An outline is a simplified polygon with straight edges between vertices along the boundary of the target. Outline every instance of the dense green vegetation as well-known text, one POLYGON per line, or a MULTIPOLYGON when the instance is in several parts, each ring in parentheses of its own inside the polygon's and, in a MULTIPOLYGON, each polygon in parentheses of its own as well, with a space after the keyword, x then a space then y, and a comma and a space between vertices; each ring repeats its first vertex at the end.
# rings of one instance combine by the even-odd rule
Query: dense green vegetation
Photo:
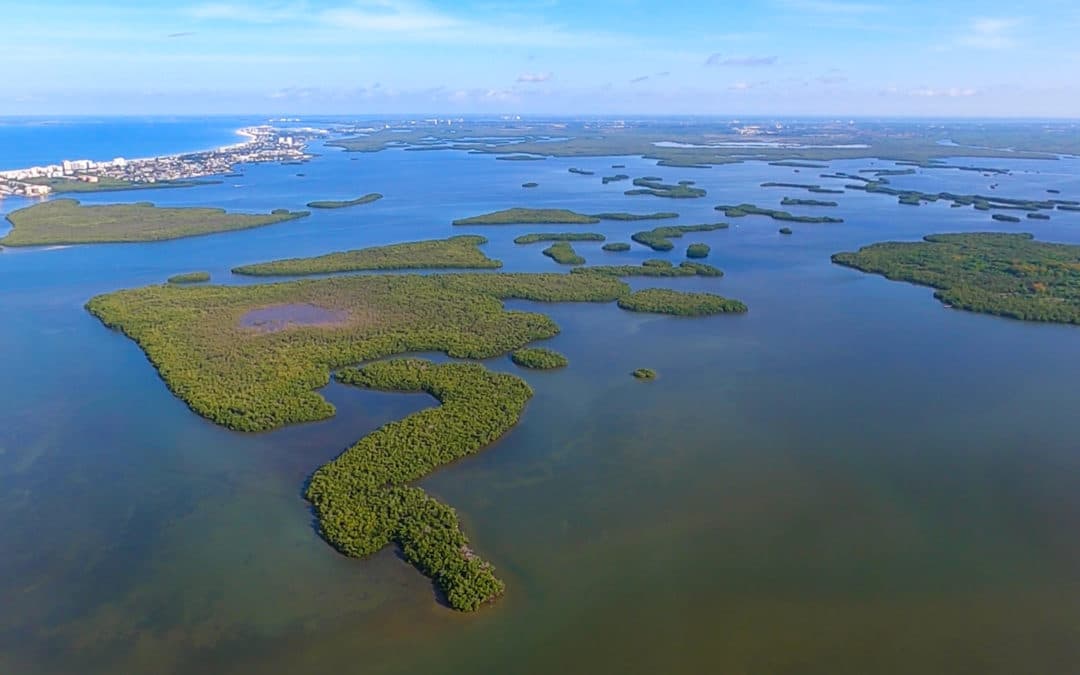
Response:
POLYGON ((804 199, 784 197, 781 202, 781 206, 810 206, 833 207, 838 206, 837 201, 827 201, 812 199, 804 199))
POLYGON ((542 251, 543 255, 552 258, 556 263, 567 265, 581 265, 586 262, 584 258, 578 255, 570 243, 566 241, 558 241, 542 251))
POLYGON ((751 204, 740 204, 738 205, 723 205, 715 206, 716 210, 722 211, 728 217, 740 217, 748 215, 762 215, 770 217, 774 220, 807 223, 842 223, 842 219, 824 216, 813 217, 809 216, 795 216, 788 212, 764 208, 751 204))
POLYGON ((471 217, 454 220, 452 224, 456 226, 473 225, 539 224, 593 224, 601 221, 599 217, 582 214, 565 209, 543 208, 527 208, 517 207, 471 217))
POLYGON ((235 267, 232 273, 253 276, 294 276, 370 270, 434 269, 494 269, 502 266, 502 262, 488 257, 477 247, 487 242, 486 238, 476 235, 461 235, 445 239, 403 243, 339 252, 313 257, 287 259, 235 267))
POLYGON ((974 233, 929 235, 922 242, 887 242, 864 247, 857 252, 835 254, 832 258, 835 263, 901 280, 934 287, 935 297, 947 304, 958 308, 1026 320, 1080 324, 1080 246, 1033 241, 1031 234, 974 233))
POLYGON ((785 235, 789 235, 793 233, 792 229, 788 227, 784 226, 786 227, 782 227, 778 230, 780 234, 785 235))
POLYGON ((1027 213, 1026 216, 1029 219, 1045 220, 1049 220, 1050 216, 1046 214, 1042 213, 1027 213))
POLYGON ((211 277, 210 273, 206 271, 197 271, 173 275, 167 279, 167 283, 174 284, 180 284, 199 283, 209 281, 211 277))
POLYGON ((670 212, 659 212, 644 214, 635 214, 623 212, 607 212, 589 215, 565 209, 545 208, 530 208, 516 207, 453 221, 454 226, 477 225, 547 224, 594 224, 604 220, 629 221, 678 218, 678 214, 670 212))
POLYGON ((568 171, 575 174, 589 176, 595 175, 595 172, 587 170, 576 168, 569 168, 568 171))
POLYGON ((699 276, 719 277, 723 275, 722 271, 705 263, 690 261, 685 261, 676 266, 665 260, 646 260, 640 266, 626 265, 598 266, 572 269, 572 273, 595 274, 618 277, 676 277, 699 276))
POLYGON ((69 194, 103 192, 154 189, 181 188, 217 184, 221 182, 214 180, 186 180, 147 182, 135 182, 104 176, 100 176, 97 182, 88 182, 74 179, 60 178, 32 178, 24 181, 33 184, 49 186, 54 194, 69 194))
POLYGON ((657 378, 657 374, 654 370, 646 368, 638 368, 631 373, 634 378, 641 380, 652 380, 657 378))
MULTIPOLYGON (((533 155, 515 154, 508 155, 500 155, 496 157, 497 160, 512 161, 538 161, 547 159, 547 157, 533 155)), ((329 143, 326 145, 333 145, 329 143)))
POLYGON ((383 195, 379 193, 370 193, 355 199, 343 201, 327 200, 309 202, 306 207, 321 209, 334 209, 343 208, 370 203, 383 198, 383 195))
POLYGON ((9 246, 25 246, 55 244, 115 243, 158 241, 262 226, 307 216, 308 212, 273 211, 269 214, 242 214, 228 213, 222 209, 186 207, 176 208, 159 208, 148 202, 85 206, 72 199, 60 199, 44 202, 12 212, 7 217, 13 227, 0 243, 9 246))
POLYGON ((686 257, 696 259, 705 258, 708 256, 711 250, 707 244, 703 243, 695 243, 689 245, 686 252, 686 257))
POLYGON ((828 165, 806 162, 790 160, 782 160, 768 163, 773 166, 783 167, 806 168, 813 168, 820 169, 829 168, 828 165))
POLYGON ((511 360, 516 364, 523 367, 534 369, 555 369, 565 367, 569 364, 568 359, 561 353, 545 348, 522 348, 511 353, 511 360))
POLYGON ((596 241, 601 242, 606 240, 604 235, 597 233, 586 233, 564 232, 562 233, 532 233, 519 236, 514 239, 514 243, 522 245, 549 241, 596 241))
POLYGON ((516 424, 533 392, 523 380, 509 374, 494 373, 477 364, 435 364, 421 359, 398 359, 342 371, 337 378, 344 383, 376 389, 428 393, 442 403, 439 407, 423 410, 377 429, 315 472, 305 494, 314 507, 322 536, 342 553, 355 557, 366 557, 395 542, 407 560, 435 582, 451 607, 460 611, 473 611, 504 593, 504 583, 495 577, 493 567, 473 553, 453 510, 418 488, 408 486, 441 466, 473 454, 497 440, 516 424))
POLYGON ((625 221, 630 221, 653 220, 677 218, 679 214, 672 212, 657 212, 645 214, 635 214, 624 212, 605 212, 594 215, 602 220, 625 221))
POLYGON ((352 275, 255 285, 178 287, 165 284, 115 292, 91 298, 86 308, 106 325, 121 331, 140 345, 172 391, 196 412, 217 423, 236 430, 262 431, 293 423, 326 419, 335 409, 314 390, 326 384, 331 369, 407 352, 440 351, 456 358, 490 358, 555 335, 559 329, 548 317, 535 313, 504 310, 501 300, 516 299, 546 302, 612 302, 628 292, 626 284, 609 274, 544 274, 460 273, 424 275, 352 275), (243 318, 252 311, 307 304, 338 313, 343 319, 330 325, 297 325, 273 332, 244 327, 243 318))
POLYGON ((628 180, 630 179, 630 176, 626 174, 614 174, 616 175, 602 177, 602 183, 607 184, 613 182, 618 182, 628 180))
POLYGON ((684 316, 699 316, 723 313, 741 313, 747 311, 746 305, 738 301, 707 293, 689 293, 666 289, 643 289, 618 299, 618 306, 629 311, 656 313, 684 316))
POLYGON ((1004 214, 998 214, 996 213, 991 215, 991 219, 1002 222, 1017 223, 1021 222, 1021 219, 1015 216, 1004 214))
MULTIPOLYGON (((816 184, 793 183, 787 182, 767 182, 760 184, 760 187, 775 187, 797 189, 804 189, 811 193, 826 194, 843 194, 844 190, 840 189, 826 188, 816 184)), ((845 174, 838 174, 834 175, 822 174, 822 177, 849 177, 845 174)), ((855 176, 855 178, 861 179, 861 177, 855 176)))
POLYGON ((522 184, 523 189, 524 188, 535 188, 539 186, 540 185, 536 182, 527 182, 522 184))
POLYGON ((650 195, 669 198, 696 198, 703 197, 707 194, 704 189, 693 187, 687 180, 674 185, 662 183, 659 178, 651 177, 633 179, 633 184, 638 188, 627 190, 624 194, 632 196, 639 195, 650 195))
POLYGON ((870 180, 862 179, 865 183, 845 185, 847 188, 897 197, 900 204, 911 205, 941 201, 952 202, 951 206, 956 207, 971 206, 977 210, 985 211, 994 210, 1018 210, 1032 212, 1062 208, 1060 200, 1038 200, 1011 198, 990 195, 968 194, 960 194, 948 192, 929 193, 911 190, 902 190, 889 187, 884 179, 870 180))
POLYGON ((709 224, 682 225, 678 226, 662 226, 650 230, 637 232, 631 235, 631 239, 656 251, 671 251, 675 246, 669 239, 681 237, 688 232, 704 232, 728 228, 728 223, 713 223, 709 224))
POLYGON ((392 128, 328 143, 355 152, 375 152, 394 147, 419 147, 433 143, 451 143, 454 150, 500 156, 515 153, 547 157, 588 157, 635 156, 657 161, 658 166, 703 167, 752 160, 770 161, 823 162, 848 159, 905 160, 929 168, 949 168, 943 161, 956 155, 958 148, 940 143, 949 139, 966 146, 961 150, 966 157, 996 157, 1012 159, 1053 159, 1056 154, 1080 154, 1080 142, 1070 121, 1054 122, 1033 132, 1033 125, 929 124, 900 121, 861 121, 852 125, 821 120, 788 125, 769 139, 778 142, 774 148, 750 144, 727 122, 701 123, 669 122, 628 123, 622 128, 585 121, 550 123, 534 120, 481 122, 438 128, 392 128))
POLYGON ((612 242, 602 245, 602 250, 610 252, 624 252, 630 250, 630 244, 623 242, 612 242))

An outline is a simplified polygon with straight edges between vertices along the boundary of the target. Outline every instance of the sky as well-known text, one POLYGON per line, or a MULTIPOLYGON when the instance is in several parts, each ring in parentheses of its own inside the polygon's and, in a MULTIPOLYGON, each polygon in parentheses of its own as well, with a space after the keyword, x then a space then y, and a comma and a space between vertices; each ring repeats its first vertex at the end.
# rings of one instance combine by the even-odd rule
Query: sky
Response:
POLYGON ((1080 117, 1080 4, 1074 0, 1017 3, 998 0, 752 0, 743 2, 630 0, 425 1, 421 0, 262 1, 48 0, 33 2, 0 1, 3 67, 0 83, 0 115, 67 114, 406 114, 619 114, 1080 117))

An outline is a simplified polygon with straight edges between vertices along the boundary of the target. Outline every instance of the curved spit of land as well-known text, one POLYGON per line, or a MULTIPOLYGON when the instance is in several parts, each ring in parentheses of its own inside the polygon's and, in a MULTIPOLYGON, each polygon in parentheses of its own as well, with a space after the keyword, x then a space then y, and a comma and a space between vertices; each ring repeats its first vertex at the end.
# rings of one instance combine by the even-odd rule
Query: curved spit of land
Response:
POLYGON ((1079 324, 1080 320, 1080 246, 1035 241, 1032 235, 1024 233, 929 234, 922 242, 888 242, 871 245, 852 253, 839 253, 832 256, 833 262, 896 280, 908 281, 937 289, 934 295, 942 302, 957 308, 1025 320, 1079 324))
POLYGON ((645 214, 636 214, 621 212, 610 212, 594 214, 583 214, 566 209, 548 208, 533 208, 515 207, 476 216, 454 220, 452 224, 456 226, 477 225, 551 224, 594 224, 604 220, 620 220, 625 221, 674 218, 678 217, 678 213, 660 212, 645 214))
POLYGON ((435 582, 451 607, 461 611, 473 611, 502 594, 505 587, 490 565, 472 551, 452 507, 435 500, 422 489, 408 485, 441 466, 474 453, 493 443, 516 424, 533 392, 523 380, 511 375, 491 372, 479 364, 436 364, 420 359, 398 359, 342 371, 337 378, 344 383, 376 389, 429 393, 441 403, 439 407, 423 410, 377 429, 315 472, 305 494, 315 508, 322 536, 341 552, 354 557, 366 557, 395 542, 407 560, 435 582))
POLYGON ((294 212, 282 209, 266 214, 245 214, 229 213, 222 209, 193 207, 160 208, 149 202, 86 206, 73 199, 56 199, 14 211, 7 216, 13 227, 0 243, 9 246, 105 243, 124 243, 158 241, 264 226, 307 216, 308 211, 294 212))
POLYGON ((312 201, 307 204, 307 208, 326 209, 337 209, 366 204, 382 199, 383 195, 379 193, 370 193, 355 199, 342 201, 330 200, 312 201))
POLYGON ((200 283, 209 281, 211 277, 210 273, 206 271, 197 271, 173 275, 167 279, 167 283, 174 284, 183 284, 200 283))
POLYGON ((373 270, 444 269, 496 269, 502 266, 501 261, 489 258, 479 249, 480 245, 487 243, 487 239, 477 235, 462 235, 444 239, 402 243, 334 253, 313 257, 287 259, 235 267, 232 273, 251 276, 295 276, 373 270))

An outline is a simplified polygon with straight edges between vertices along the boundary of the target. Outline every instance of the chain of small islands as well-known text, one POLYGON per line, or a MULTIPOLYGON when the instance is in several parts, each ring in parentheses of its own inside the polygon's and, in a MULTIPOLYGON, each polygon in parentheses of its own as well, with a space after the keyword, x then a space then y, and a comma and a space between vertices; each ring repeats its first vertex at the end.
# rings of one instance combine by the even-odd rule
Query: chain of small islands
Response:
MULTIPOLYGON (((548 244, 541 252, 571 273, 509 273, 483 252, 487 237, 471 234, 236 266, 233 275, 285 278, 270 284, 210 286, 208 271, 175 274, 163 284, 108 293, 90 299, 85 307, 106 326, 124 333, 140 346, 167 386, 197 414, 234 431, 255 432, 332 417, 336 409, 317 392, 333 377, 345 384, 381 390, 426 392, 441 404, 376 429, 314 473, 305 493, 318 518, 321 537, 345 555, 364 558, 393 543, 419 571, 431 578, 450 608, 472 612, 506 591, 493 566, 473 550, 453 509, 412 484, 438 468, 491 446, 515 426, 533 393, 526 380, 470 362, 438 364, 404 355, 432 351, 466 361, 508 355, 521 369, 556 370, 571 365, 563 354, 531 344, 558 335, 559 327, 546 314, 506 310, 504 301, 612 303, 626 311, 690 317, 745 314, 744 303, 715 294, 658 288, 631 289, 624 277, 723 277, 722 270, 706 262, 714 248, 706 241, 691 241, 678 264, 656 257, 634 265, 616 262, 632 246, 595 232, 528 232, 513 239, 517 245, 548 244), (610 264, 589 265, 573 244, 594 244, 610 264), (391 271, 397 274, 364 275, 364 271, 391 271)), ((1042 243, 1023 233, 928 235, 923 242, 888 242, 833 256, 836 264, 936 288, 936 297, 951 307, 1037 321, 1080 324, 1080 246, 1042 243)), ((269 225, 307 216, 310 212, 279 209, 266 214, 238 214, 212 208, 160 208, 148 203, 85 206, 72 199, 53 199, 10 213, 12 229, 0 243, 11 246, 152 241, 269 225)), ((76 163, 0 174, 8 193, 24 195, 191 184, 192 179, 233 171, 236 164, 255 161, 307 162, 306 143, 328 135, 324 129, 293 130, 290 137, 269 127, 252 127, 246 143, 210 152, 128 162, 76 163)), ((847 189, 898 196, 901 204, 916 205, 941 199, 982 210, 1007 209, 1045 217, 1044 211, 1078 205, 1068 200, 1029 200, 893 190, 888 177, 915 171, 907 168, 821 176, 844 181, 844 190, 811 183, 766 183, 761 185, 840 195, 847 189)), ((451 228, 521 225, 568 225, 677 219, 672 211, 581 213, 565 209, 517 207, 455 220, 451 228)), ((658 253, 672 252, 678 239, 732 236, 725 221, 683 225, 660 225, 630 233, 629 241, 658 253)), ((693 181, 617 175, 600 177, 603 184, 632 180, 628 197, 682 200, 707 196, 693 181)), ((827 225, 844 221, 834 217, 798 215, 748 204, 716 206, 728 219, 756 215, 780 221, 827 225)), ((347 150, 372 152, 387 148, 424 149, 427 136, 379 146, 366 136, 337 143, 347 150)), ((371 192, 351 200, 312 200, 308 209, 352 208, 383 197, 371 192)), ((837 207, 836 201, 785 197, 782 206, 837 207)), ((773 162, 790 168, 828 168, 801 157, 773 162)), ((645 383, 659 377, 653 369, 639 368, 629 374, 645 383)), ((521 161, 543 157, 503 154, 499 158, 521 161)), ((595 172, 572 168, 569 172, 587 177, 595 172)), ((921 165, 941 169, 932 158, 921 165)))

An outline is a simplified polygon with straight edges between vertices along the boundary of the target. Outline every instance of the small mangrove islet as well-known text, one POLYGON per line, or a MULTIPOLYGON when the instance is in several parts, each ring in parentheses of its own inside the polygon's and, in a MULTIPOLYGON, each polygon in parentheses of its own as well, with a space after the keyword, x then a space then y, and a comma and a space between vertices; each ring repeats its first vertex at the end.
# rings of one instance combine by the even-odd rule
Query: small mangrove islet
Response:
POLYGON ((657 378, 657 374, 656 371, 648 368, 639 368, 632 371, 631 375, 638 380, 653 380, 657 378))
POLYGON ((630 250, 631 248, 630 244, 623 242, 612 242, 604 244, 601 248, 603 251, 612 252, 625 252, 630 250))
POLYGON ((544 255, 563 265, 583 265, 586 261, 582 256, 578 255, 572 246, 568 241, 557 241, 550 246, 542 251, 544 255))
POLYGON ((527 347, 511 352, 511 360, 519 366, 532 369, 556 369, 566 367, 569 363, 568 359, 562 354, 550 349, 534 347, 527 347))
POLYGON ((693 243, 688 246, 686 253, 687 258, 699 259, 708 257, 711 249, 706 243, 693 243))

